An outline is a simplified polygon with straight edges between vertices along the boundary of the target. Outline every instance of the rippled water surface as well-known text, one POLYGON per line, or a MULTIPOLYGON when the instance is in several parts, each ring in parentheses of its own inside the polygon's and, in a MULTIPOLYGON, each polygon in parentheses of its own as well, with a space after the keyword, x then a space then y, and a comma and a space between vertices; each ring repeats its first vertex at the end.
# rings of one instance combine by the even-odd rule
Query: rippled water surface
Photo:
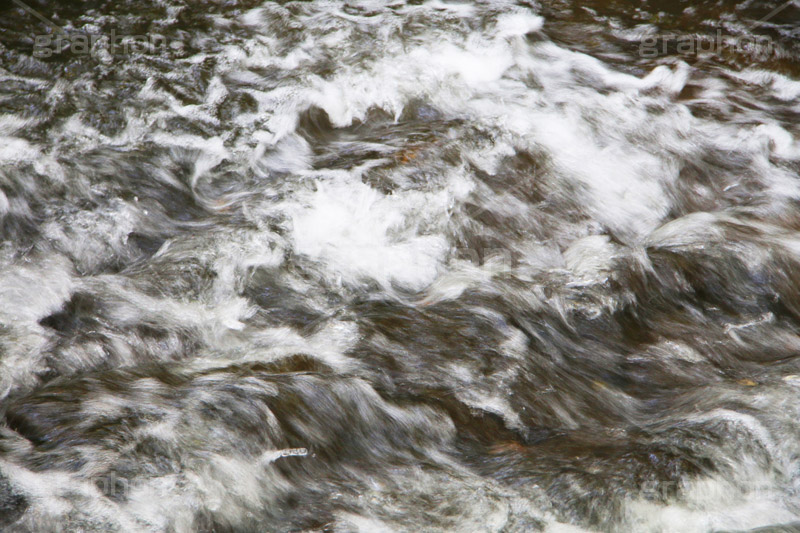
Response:
POLYGON ((613 532, 800 531, 800 2, 555 0, 550 2, 337 2, 29 0, 0 6, 0 531, 72 531, 613 532))

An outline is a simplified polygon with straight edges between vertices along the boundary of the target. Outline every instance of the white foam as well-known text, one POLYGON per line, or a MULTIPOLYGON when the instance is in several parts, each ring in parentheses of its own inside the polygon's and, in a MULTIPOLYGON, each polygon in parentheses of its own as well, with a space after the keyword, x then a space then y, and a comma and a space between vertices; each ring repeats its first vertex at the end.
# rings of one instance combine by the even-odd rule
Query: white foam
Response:
POLYGON ((772 94, 778 99, 790 102, 796 102, 800 97, 800 81, 794 80, 780 73, 758 69, 747 68, 737 72, 733 71, 727 73, 731 76, 751 84, 759 85, 768 88, 772 90, 772 94))
POLYGON ((565 260, 567 267, 580 276, 585 278, 596 279, 603 277, 603 274, 610 270, 615 254, 615 248, 610 242, 609 238, 604 235, 594 235, 574 241, 564 253, 565 260))
POLYGON ((652 502, 643 499, 629 500, 625 508, 628 526, 631 530, 697 533, 722 530, 745 530, 795 521, 799 517, 783 500, 784 496, 778 488, 768 489, 772 481, 763 475, 755 474, 750 481, 751 490, 744 490, 727 480, 716 478, 702 478, 686 483, 682 491, 684 503, 672 502, 666 505, 652 502))
POLYGON ((0 163, 18 163, 38 158, 41 154, 38 148, 22 138, 4 136, 0 138, 0 163))
POLYGON ((521 36, 541 30, 544 24, 544 18, 527 12, 504 15, 498 17, 496 28, 498 37, 512 37, 521 36))
POLYGON ((435 196, 412 192, 385 196, 359 181, 333 182, 319 181, 315 191, 305 194, 306 202, 302 205, 296 205, 292 211, 294 248, 296 253, 322 262, 345 283, 360 284, 364 278, 376 280, 384 287, 390 287, 391 283, 418 290, 430 284, 436 277, 448 250, 448 244, 442 235, 424 234, 418 217, 433 209, 446 207, 447 195, 435 196))
POLYGON ((718 214, 703 212, 692 213, 669 222, 658 228, 649 235, 646 242, 651 246, 678 247, 696 245, 701 245, 710 241, 718 241, 723 238, 724 233, 717 223, 725 218, 718 214))

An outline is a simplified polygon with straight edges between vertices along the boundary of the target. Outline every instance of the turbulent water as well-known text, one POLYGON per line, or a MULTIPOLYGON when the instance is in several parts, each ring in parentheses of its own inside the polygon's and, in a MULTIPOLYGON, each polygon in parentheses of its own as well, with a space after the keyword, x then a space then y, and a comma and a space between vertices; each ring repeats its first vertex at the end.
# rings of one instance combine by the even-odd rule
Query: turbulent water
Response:
POLYGON ((0 531, 341 532, 800 531, 800 2, 556 0, 545 2, 337 2, 30 0, 0 9, 0 531))

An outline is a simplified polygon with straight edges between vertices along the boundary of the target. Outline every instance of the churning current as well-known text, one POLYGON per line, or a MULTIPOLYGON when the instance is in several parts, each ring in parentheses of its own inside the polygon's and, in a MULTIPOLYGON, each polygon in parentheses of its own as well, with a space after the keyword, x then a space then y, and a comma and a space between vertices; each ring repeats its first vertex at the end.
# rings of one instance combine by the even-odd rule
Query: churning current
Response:
POLYGON ((0 6, 0 530, 7 532, 669 532, 800 531, 800 2, 550 0, 545 2, 166 0, 13 0, 0 6))

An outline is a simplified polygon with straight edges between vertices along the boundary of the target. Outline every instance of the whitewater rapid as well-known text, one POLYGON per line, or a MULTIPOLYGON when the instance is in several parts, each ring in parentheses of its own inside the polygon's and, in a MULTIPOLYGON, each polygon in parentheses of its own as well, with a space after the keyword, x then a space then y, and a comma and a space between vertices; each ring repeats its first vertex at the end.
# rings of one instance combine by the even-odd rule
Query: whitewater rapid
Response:
POLYGON ((670 2, 626 6, 566 2, 197 2, 137 0, 126 4, 30 5, 54 20, 72 44, 58 51, 49 26, 17 6, 0 13, 0 325, 0 528, 4 531, 565 531, 698 532, 800 527, 800 128, 800 43, 794 3, 760 26, 752 23, 765 14, 749 3, 687 7, 670 2), (730 38, 768 30, 771 53, 652 54, 647 44, 665 28, 713 38, 717 18, 730 38), (111 32, 159 36, 140 49, 115 47, 111 32), (78 35, 94 35, 91 49, 81 51, 78 35))

